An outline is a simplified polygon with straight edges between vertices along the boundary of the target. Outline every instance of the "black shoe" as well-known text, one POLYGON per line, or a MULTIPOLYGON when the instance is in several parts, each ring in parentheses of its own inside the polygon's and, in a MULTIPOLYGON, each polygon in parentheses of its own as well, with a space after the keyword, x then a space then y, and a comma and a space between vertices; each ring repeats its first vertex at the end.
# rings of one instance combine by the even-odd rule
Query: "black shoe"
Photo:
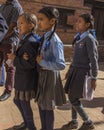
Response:
POLYGON ((72 129, 77 129, 78 127, 78 122, 76 121, 77 122, 71 121, 70 122, 64 125, 63 125, 61 129, 71 130, 72 129))
POLYGON ((11 94, 12 93, 5 91, 4 92, 0 97, 0 101, 4 101, 8 99, 11 95, 11 94))
POLYGON ((94 129, 94 125, 92 121, 88 123, 83 123, 82 126, 77 130, 90 130, 94 129))
POLYGON ((13 130, 25 130, 26 129, 26 125, 23 121, 20 125, 17 125, 13 126, 13 130))
POLYGON ((6 84, 0 83, 0 87, 4 86, 6 84))

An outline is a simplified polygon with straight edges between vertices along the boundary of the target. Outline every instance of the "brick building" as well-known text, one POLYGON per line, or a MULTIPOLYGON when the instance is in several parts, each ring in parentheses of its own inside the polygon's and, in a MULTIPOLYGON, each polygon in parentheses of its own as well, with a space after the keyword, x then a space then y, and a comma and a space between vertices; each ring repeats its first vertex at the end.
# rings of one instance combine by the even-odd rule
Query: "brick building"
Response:
MULTIPOLYGON (((37 14, 37 12, 41 7, 46 6, 53 6, 59 9, 60 14, 59 23, 57 31, 58 34, 61 38, 65 45, 66 44, 71 44, 73 37, 75 33, 74 25, 78 16, 79 15, 83 13, 92 13, 94 15, 95 19, 95 28, 97 32, 97 36, 101 46, 101 49, 99 46, 100 55, 100 59, 103 60, 104 55, 101 54, 104 54, 104 49, 102 47, 104 44, 104 0, 19 0, 25 11, 31 12, 37 14)), ((0 4, 1 3, 5 0, 0 0, 0 4)), ((66 55, 69 55, 69 51, 67 51, 68 54, 66 55)), ((66 49, 68 49, 67 47, 66 49)))

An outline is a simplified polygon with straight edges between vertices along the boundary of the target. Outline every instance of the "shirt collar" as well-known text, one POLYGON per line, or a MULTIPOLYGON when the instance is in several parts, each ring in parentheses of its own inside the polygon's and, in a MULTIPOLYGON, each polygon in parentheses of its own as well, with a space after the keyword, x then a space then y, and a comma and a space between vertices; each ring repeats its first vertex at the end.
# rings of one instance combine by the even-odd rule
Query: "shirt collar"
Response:
POLYGON ((31 32, 29 33, 21 36, 23 37, 21 39, 23 40, 28 36, 34 33, 31 32))
POLYGON ((80 39, 84 39, 82 38, 85 37, 87 34, 88 36, 88 31, 85 32, 80 35, 80 39))
POLYGON ((44 34, 44 38, 47 39, 48 39, 48 38, 52 32, 52 30, 49 31, 44 34))

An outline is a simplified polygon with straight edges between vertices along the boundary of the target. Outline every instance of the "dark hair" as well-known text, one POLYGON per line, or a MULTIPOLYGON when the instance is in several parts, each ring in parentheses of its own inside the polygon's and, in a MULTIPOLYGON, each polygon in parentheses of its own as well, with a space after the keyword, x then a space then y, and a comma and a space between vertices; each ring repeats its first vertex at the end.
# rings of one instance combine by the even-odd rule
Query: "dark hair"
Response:
POLYGON ((52 7, 44 7, 38 11, 40 12, 39 13, 45 14, 49 19, 54 18, 58 19, 57 18, 59 17, 59 13, 57 9, 52 7))
POLYGON ((12 2, 14 0, 8 0, 6 1, 12 2))
POLYGON ((6 3, 10 3, 14 0, 6 0, 6 3))
POLYGON ((86 23, 90 23, 89 29, 93 29, 94 27, 94 19, 92 15, 90 14, 83 14, 79 16, 79 17, 83 18, 86 23))
POLYGON ((31 23, 34 24, 34 28, 31 30, 36 33, 37 25, 37 19, 36 15, 28 13, 24 13, 21 15, 19 16, 24 16, 27 21, 27 22, 31 24, 31 23))
MULTIPOLYGON (((92 15, 87 13, 88 14, 81 14, 79 17, 83 18, 86 23, 90 23, 90 25, 88 29, 89 29, 89 33, 91 33, 94 37, 95 39, 96 37, 96 36, 94 28, 94 19, 92 15)), ((72 45, 74 45, 76 41, 80 39, 80 33, 77 33, 76 36, 75 35, 73 42, 72 40, 72 45)))
POLYGON ((48 39, 48 42, 50 40, 54 32, 55 32, 58 21, 59 16, 59 12, 56 8, 50 7, 42 7, 44 8, 40 9, 38 13, 42 13, 42 14, 46 15, 46 17, 50 19, 55 18, 56 19, 55 24, 53 30, 48 39))

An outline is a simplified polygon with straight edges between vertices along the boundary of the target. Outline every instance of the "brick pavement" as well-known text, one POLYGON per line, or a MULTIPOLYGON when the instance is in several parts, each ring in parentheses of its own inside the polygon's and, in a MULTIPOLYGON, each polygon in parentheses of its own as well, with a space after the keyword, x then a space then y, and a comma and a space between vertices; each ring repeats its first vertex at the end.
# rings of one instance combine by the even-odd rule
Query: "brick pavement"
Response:
MULTIPOLYGON (((95 130, 104 130, 104 116, 101 112, 102 108, 104 105, 104 69, 103 69, 104 67, 101 66, 100 68, 101 68, 99 72, 97 89, 96 89, 95 93, 95 97, 93 101, 90 102, 84 101, 83 102, 84 105, 86 110, 90 116, 93 120, 95 124, 96 128, 95 130)), ((0 102, 0 130, 6 130, 8 127, 9 129, 8 130, 12 130, 11 127, 14 125, 19 124, 22 120, 20 114, 17 109, 15 105, 14 105, 12 101, 13 97, 13 93, 12 91, 12 96, 7 100, 8 101, 0 102)), ((68 104, 60 108, 62 110, 56 109, 55 112, 55 128, 58 130, 62 125, 66 123, 70 120, 71 120, 71 116, 70 105, 68 102, 68 104)), ((32 108, 34 113, 34 119, 38 130, 40 129, 40 123, 38 111, 37 106, 34 102, 33 100, 31 103, 32 104, 32 108)), ((79 116, 79 125, 83 124, 82 123, 82 121, 79 116)), ((2 93, 3 89, 3 87, 0 87, 0 94, 2 93)), ((62 75, 64 75, 64 73, 66 72, 62 71, 62 75)))

